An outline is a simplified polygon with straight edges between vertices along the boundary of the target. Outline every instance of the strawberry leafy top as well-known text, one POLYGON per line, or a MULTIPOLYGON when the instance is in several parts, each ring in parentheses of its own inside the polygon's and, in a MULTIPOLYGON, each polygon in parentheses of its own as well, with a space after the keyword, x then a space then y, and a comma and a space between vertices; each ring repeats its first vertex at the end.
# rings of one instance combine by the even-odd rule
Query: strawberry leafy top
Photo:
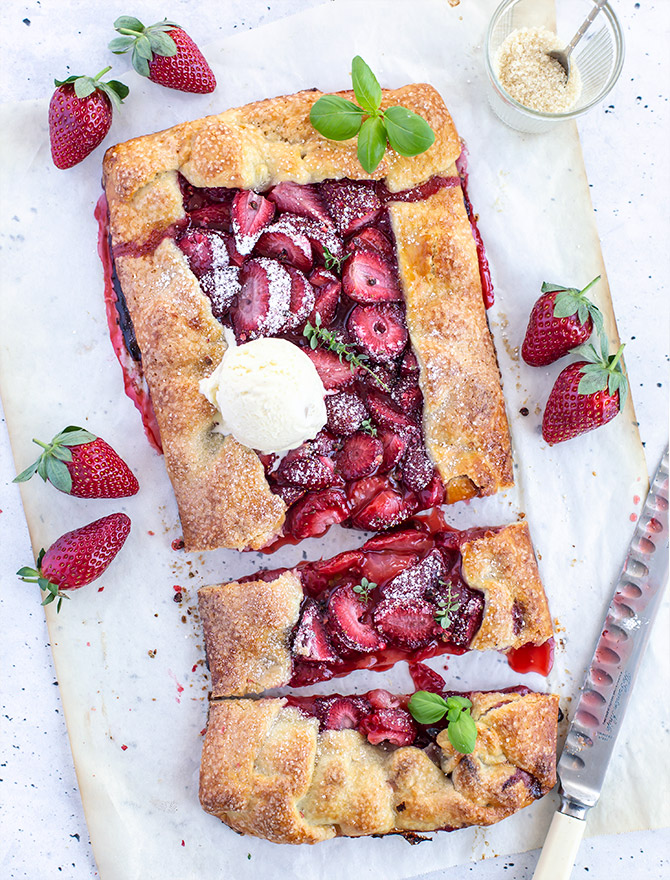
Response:
POLYGON ((170 30, 179 27, 176 23, 165 19, 161 22, 146 27, 136 18, 129 16, 120 16, 114 23, 114 27, 121 35, 110 42, 108 48, 115 54, 123 54, 132 49, 132 65, 139 74, 148 77, 150 72, 149 63, 155 54, 165 57, 172 57, 176 55, 178 50, 175 41, 169 34, 170 30))
POLYGON ((545 282, 541 288, 542 293, 551 292, 557 292, 554 304, 554 318, 566 318, 576 314, 580 324, 585 325, 590 317, 597 334, 601 335, 603 331, 603 317, 599 308, 584 294, 599 281, 601 276, 599 275, 582 289, 570 288, 545 282))
POLYGON ((587 362, 581 368, 582 377, 579 382, 577 390, 580 395, 587 395, 597 393, 606 389, 612 397, 619 391, 619 411, 623 411, 628 389, 628 381, 622 366, 621 359, 625 344, 621 345, 616 353, 612 355, 608 354, 608 341, 604 335, 600 337, 601 349, 599 353, 591 342, 575 349, 573 353, 587 362))
POLYGON ((372 70, 360 56, 355 56, 352 62, 352 80, 354 93, 359 105, 338 95, 324 95, 317 100, 310 111, 310 121, 313 127, 326 138, 339 141, 358 137, 357 153, 360 164, 367 173, 372 173, 380 163, 388 145, 402 156, 411 157, 424 152, 433 144, 435 137, 433 130, 424 118, 405 107, 398 105, 381 110, 382 89, 372 70))
POLYGON ((50 481, 54 487, 68 494, 72 488, 72 478, 65 462, 71 462, 73 457, 69 447, 83 445, 95 441, 97 436, 77 426, 68 426, 59 433, 48 444, 33 438, 33 442, 42 447, 44 451, 37 460, 14 478, 13 482, 27 482, 36 472, 45 482, 50 481))
POLYGON ((70 76, 64 80, 54 80, 54 84, 58 87, 69 84, 73 85, 75 95, 78 99, 82 100, 90 96, 96 91, 101 91, 110 99, 113 105, 118 108, 129 93, 128 86, 117 80, 111 80, 103 83, 100 78, 112 69, 110 65, 98 73, 95 77, 75 75, 70 76))
POLYGON ((41 569, 42 562, 45 555, 45 551, 43 547, 39 553, 36 564, 36 568, 25 566, 18 570, 17 574, 22 581, 38 584, 42 592, 47 593, 41 604, 42 606, 49 604, 58 599, 57 608, 58 614, 61 609, 63 599, 69 599, 71 598, 59 589, 58 585, 54 583, 44 576, 41 569))

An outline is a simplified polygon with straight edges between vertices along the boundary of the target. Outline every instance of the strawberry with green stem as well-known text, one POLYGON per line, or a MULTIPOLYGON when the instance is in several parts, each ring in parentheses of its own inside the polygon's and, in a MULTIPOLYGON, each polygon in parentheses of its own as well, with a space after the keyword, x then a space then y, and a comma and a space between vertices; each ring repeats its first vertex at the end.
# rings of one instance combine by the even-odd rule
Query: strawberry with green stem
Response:
POLYGON ((549 395, 542 422, 542 437, 551 446, 602 426, 614 418, 624 407, 628 384, 621 362, 624 345, 613 355, 608 355, 608 343, 606 337, 601 337, 601 353, 592 344, 581 346, 575 351, 582 359, 571 364, 560 373, 549 395))
POLYGON ((92 582, 102 575, 119 552, 130 532, 131 524, 129 517, 123 513, 113 513, 63 535, 52 544, 48 550, 41 549, 37 559, 36 568, 23 567, 16 573, 24 582, 37 583, 46 596, 41 604, 46 605, 58 599, 57 610, 59 612, 67 591, 75 590, 92 582))
POLYGON ((16 477, 13 482, 26 482, 36 473, 45 481, 51 482, 59 491, 83 498, 113 498, 126 497, 136 494, 139 488, 138 481, 128 466, 108 443, 90 432, 76 426, 67 426, 48 443, 32 440, 44 450, 38 459, 16 477))
POLYGON ((111 126, 114 107, 118 108, 130 91, 125 84, 115 80, 104 82, 100 79, 112 68, 108 66, 94 77, 73 75, 62 81, 55 80, 56 89, 51 99, 48 112, 48 120, 52 159, 57 168, 66 169, 79 163, 103 141, 111 126))
POLYGON ((121 16, 113 23, 120 36, 109 42, 109 49, 115 54, 123 54, 132 50, 132 65, 139 74, 162 86, 192 93, 204 94, 213 92, 216 87, 216 79, 209 65, 193 40, 179 25, 166 19, 156 24, 146 27, 136 18, 129 16, 121 16))
POLYGON ((541 289, 542 293, 532 309, 521 351, 524 361, 531 366, 545 366, 557 360, 579 345, 586 343, 595 329, 599 336, 603 330, 603 316, 599 309, 585 294, 599 281, 601 276, 597 276, 582 289, 571 288, 544 282, 541 289))

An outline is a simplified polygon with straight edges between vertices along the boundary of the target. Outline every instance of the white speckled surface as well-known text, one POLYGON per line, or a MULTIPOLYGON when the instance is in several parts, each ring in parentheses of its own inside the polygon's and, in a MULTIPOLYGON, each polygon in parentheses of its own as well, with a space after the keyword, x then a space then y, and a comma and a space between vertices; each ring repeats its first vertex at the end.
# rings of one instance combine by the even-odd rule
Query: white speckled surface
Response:
MULTIPOLYGON (((616 4, 627 40, 627 62, 620 82, 605 104, 580 121, 579 128, 620 334, 628 345, 626 354, 638 418, 650 468, 655 466, 667 437, 667 316, 668 238, 667 197, 670 192, 667 157, 668 108, 667 2, 626 2, 616 4)), ((12 574, 30 559, 30 547, 17 490, 11 483, 14 472, 3 428, 0 451, 0 531, 3 636, 0 659, 4 677, 2 725, 2 801, 5 806, 0 858, 3 876, 33 879, 61 874, 74 880, 96 876, 59 701, 42 611, 12 574)), ((71 72, 96 73, 110 58, 104 47, 112 35, 111 23, 118 14, 133 13, 148 23, 167 15, 182 23, 200 44, 318 5, 320 0, 229 0, 225 4, 209 0, 197 4, 174 0, 169 7, 147 2, 108 6, 102 14, 100 3, 24 3, 5 0, 0 15, 4 43, 0 95, 3 101, 48 97, 54 76, 63 78, 71 72)), ((573 875, 613 879, 668 876, 669 832, 660 830, 585 841, 573 875)), ((530 878, 537 855, 529 853, 462 867, 458 876, 530 878)), ((631 713, 644 714, 644 678, 631 705, 631 713)), ((389 0, 389 14, 402 12, 405 0, 389 0)), ((129 63, 123 58, 113 60, 115 72, 125 72, 129 63)), ((261 866, 259 876, 271 876, 261 866)), ((642 673, 653 674, 648 664, 642 673)))

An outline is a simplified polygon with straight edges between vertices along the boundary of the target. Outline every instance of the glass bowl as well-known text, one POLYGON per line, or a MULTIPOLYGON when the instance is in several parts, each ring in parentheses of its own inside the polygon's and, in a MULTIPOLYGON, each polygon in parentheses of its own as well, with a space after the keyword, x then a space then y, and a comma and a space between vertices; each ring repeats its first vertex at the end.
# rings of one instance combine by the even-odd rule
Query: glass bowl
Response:
POLYGON ((556 22, 556 10, 553 0, 504 0, 495 11, 488 28, 485 44, 485 60, 488 79, 488 97, 492 108, 498 117, 510 127, 523 132, 538 133, 548 131, 561 122, 578 117, 603 100, 615 84, 621 72, 624 58, 624 42, 620 24, 607 2, 572 53, 570 59, 579 69, 582 85, 578 101, 566 112, 551 113, 531 109, 518 102, 502 86, 496 73, 496 57, 501 44, 515 30, 528 27, 543 27, 558 34, 565 47, 593 7, 593 0, 558 0, 560 19, 556 22))

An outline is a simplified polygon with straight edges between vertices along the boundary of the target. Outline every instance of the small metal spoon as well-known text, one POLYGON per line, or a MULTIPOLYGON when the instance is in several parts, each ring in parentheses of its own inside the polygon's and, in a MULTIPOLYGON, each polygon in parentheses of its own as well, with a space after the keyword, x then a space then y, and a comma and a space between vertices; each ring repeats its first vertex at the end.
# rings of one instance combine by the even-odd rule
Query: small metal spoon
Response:
POLYGON ((553 51, 548 53, 549 57, 556 60, 563 68, 568 78, 570 74, 570 55, 577 44, 590 26, 600 10, 606 4, 607 0, 596 0, 595 5, 570 42, 564 50, 553 51))

